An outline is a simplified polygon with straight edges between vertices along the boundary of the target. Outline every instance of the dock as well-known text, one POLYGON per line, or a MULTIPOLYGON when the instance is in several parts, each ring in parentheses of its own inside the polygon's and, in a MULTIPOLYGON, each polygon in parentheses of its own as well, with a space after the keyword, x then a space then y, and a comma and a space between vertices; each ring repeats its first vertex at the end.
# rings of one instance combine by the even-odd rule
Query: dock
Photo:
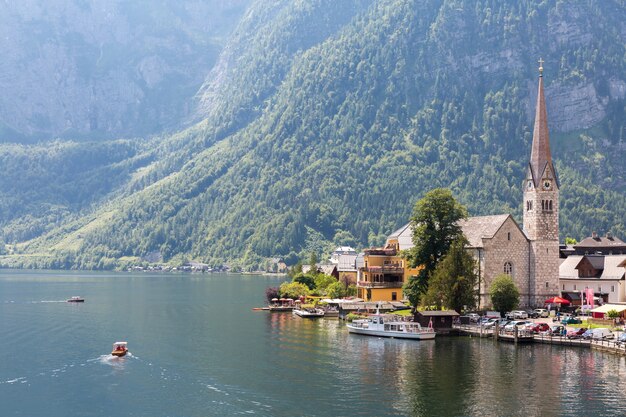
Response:
POLYGON ((498 331, 497 333, 492 329, 485 329, 480 326, 474 325, 457 325, 454 327, 458 332, 458 334, 471 337, 488 338, 494 338, 494 334, 498 334, 496 340, 500 341, 518 343, 536 343, 587 348, 614 353, 626 356, 626 343, 622 343, 611 340, 593 340, 578 338, 571 338, 561 335, 541 334, 543 333, 535 334, 524 330, 520 330, 515 334, 510 332, 498 331))

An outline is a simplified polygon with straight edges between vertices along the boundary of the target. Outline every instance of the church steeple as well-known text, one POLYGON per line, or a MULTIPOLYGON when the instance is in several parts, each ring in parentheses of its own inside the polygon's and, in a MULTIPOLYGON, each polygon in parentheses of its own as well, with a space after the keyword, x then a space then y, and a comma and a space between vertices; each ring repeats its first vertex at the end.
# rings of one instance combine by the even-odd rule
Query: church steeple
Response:
POLYGON ((543 60, 540 58, 539 79, 534 130, 532 147, 527 176, 524 185, 523 226, 529 241, 529 272, 528 281, 530 305, 541 305, 547 297, 560 294, 559 287, 559 185, 551 155, 543 81, 543 60))
POLYGON ((545 102, 543 82, 543 61, 541 58, 539 61, 540 66, 538 71, 540 72, 536 107, 536 111, 531 154, 530 163, 531 176, 535 187, 539 187, 541 181, 545 176, 547 167, 550 175, 556 177, 556 172, 553 165, 551 156, 548 125, 547 122, 547 111, 545 102))

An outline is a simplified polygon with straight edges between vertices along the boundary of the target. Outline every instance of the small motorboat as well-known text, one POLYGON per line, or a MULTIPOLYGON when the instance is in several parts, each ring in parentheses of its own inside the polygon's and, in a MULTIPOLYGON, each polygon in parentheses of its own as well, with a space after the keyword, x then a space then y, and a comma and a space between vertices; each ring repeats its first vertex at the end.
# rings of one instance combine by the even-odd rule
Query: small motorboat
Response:
POLYGON ((319 308, 304 308, 300 309, 295 309, 291 312, 295 315, 305 318, 319 318, 324 317, 325 312, 323 309, 319 308))
POLYGON ((111 355, 118 357, 122 357, 126 355, 128 351, 127 346, 127 342, 123 341, 121 342, 115 342, 113 345, 113 349, 111 353, 111 355))
POLYGON ((72 296, 71 298, 66 300, 67 302, 76 303, 80 303, 85 302, 84 298, 77 296, 72 296))

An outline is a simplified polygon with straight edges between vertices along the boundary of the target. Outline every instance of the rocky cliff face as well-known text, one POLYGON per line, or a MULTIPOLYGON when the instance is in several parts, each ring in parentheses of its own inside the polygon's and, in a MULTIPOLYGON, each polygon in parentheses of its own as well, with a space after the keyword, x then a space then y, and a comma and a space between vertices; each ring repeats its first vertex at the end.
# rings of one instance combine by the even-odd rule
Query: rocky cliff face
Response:
POLYGON ((242 14, 249 1, 200 0, 168 1, 164 2, 107 0, 59 1, 25 0, 18 2, 6 2, 0 9, 0 49, 2 53, 0 66, 0 141, 24 141, 57 137, 112 137, 142 135, 178 126, 188 111, 187 103, 194 94, 213 65, 220 50, 222 41, 242 14))

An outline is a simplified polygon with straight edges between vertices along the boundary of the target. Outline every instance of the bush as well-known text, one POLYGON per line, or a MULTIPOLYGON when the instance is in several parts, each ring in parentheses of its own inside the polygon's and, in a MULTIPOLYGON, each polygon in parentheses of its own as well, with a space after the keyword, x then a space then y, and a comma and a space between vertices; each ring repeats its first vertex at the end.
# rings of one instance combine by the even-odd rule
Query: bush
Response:
POLYGON ((265 291, 265 295, 268 302, 269 303, 274 298, 279 298, 279 288, 277 287, 267 287, 265 291))
POLYGON ((365 316, 353 313, 350 313, 346 316, 346 320, 351 322, 352 321, 359 319, 364 319, 367 317, 365 316))

